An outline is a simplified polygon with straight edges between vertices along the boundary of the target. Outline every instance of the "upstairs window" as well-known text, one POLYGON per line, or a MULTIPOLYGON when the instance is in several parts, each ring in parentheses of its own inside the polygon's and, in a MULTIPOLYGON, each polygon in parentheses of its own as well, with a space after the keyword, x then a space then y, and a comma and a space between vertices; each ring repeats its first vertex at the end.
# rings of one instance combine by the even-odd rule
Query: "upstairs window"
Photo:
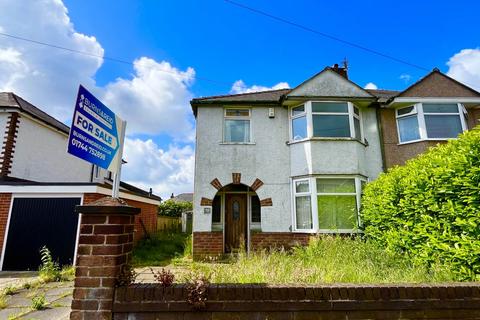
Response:
POLYGON ((399 139, 400 143, 424 140, 440 140, 444 139, 455 138, 466 129, 465 120, 463 113, 463 106, 460 104, 424 103, 421 103, 402 108, 396 110, 396 114, 399 139))
POLYGON ((249 143, 251 134, 250 117, 250 109, 240 109, 226 108, 224 116, 224 142, 231 143, 249 143))
POLYGON ((296 141, 312 137, 319 138, 353 138, 362 141, 362 135, 361 114, 360 109, 351 103, 347 102, 308 102, 303 105, 291 108, 291 123, 292 141, 296 141))

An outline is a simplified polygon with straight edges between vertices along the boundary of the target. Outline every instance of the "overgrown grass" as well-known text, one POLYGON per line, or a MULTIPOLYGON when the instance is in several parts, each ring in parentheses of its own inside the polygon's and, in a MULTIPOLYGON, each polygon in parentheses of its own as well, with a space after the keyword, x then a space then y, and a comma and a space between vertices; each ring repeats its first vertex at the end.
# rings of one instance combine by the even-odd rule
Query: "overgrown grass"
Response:
POLYGON ((249 255, 241 254, 234 260, 228 263, 205 263, 193 262, 190 268, 193 273, 203 273, 214 283, 257 283, 280 284, 311 284, 334 283, 360 283, 439 282, 457 280, 447 267, 443 267, 438 264, 429 269, 423 266, 417 266, 405 257, 388 253, 374 245, 359 238, 354 239, 326 236, 312 241, 309 246, 296 248, 291 251, 256 252, 249 255))
POLYGON ((145 239, 140 241, 133 250, 132 261, 133 267, 152 266, 164 266, 169 264, 172 258, 182 256, 184 253, 187 241, 188 235, 181 233, 159 233, 152 236, 151 239, 145 239))

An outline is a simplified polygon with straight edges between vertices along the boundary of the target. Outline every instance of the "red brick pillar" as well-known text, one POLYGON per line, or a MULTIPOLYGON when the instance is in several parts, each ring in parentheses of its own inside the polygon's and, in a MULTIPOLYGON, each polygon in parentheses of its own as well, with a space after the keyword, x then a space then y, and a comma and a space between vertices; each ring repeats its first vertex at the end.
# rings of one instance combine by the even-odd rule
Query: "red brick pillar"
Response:
POLYGON ((87 205, 77 206, 75 211, 82 214, 76 264, 76 274, 70 319, 111 319, 115 283, 123 267, 129 260, 133 246, 133 235, 135 219, 135 215, 139 213, 141 209, 129 206, 121 200, 105 197, 87 205))

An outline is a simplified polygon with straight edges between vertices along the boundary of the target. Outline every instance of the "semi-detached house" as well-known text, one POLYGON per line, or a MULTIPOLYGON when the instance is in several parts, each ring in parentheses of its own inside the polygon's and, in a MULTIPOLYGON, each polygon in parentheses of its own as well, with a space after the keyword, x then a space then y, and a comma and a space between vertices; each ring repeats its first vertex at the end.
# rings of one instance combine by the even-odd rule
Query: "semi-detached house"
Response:
POLYGON ((193 252, 195 258, 233 252, 241 248, 249 250, 282 245, 305 244, 313 233, 355 233, 362 229, 362 220, 359 211, 363 186, 388 168, 400 164, 440 142, 455 138, 462 132, 478 124, 480 113, 480 93, 458 82, 435 69, 419 81, 403 91, 364 89, 348 79, 347 70, 336 66, 325 69, 294 88, 232 95, 204 97, 191 100, 191 104, 196 120, 196 153, 194 191, 193 252))

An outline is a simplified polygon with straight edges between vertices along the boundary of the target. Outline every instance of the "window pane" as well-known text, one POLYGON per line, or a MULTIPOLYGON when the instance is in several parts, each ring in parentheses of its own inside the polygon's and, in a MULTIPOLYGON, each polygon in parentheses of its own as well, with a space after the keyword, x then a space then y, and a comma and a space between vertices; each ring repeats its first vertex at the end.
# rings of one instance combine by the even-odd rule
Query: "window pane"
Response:
POLYGON ((317 187, 317 193, 355 193, 355 179, 335 179, 319 178, 316 179, 317 187))
POLYGON ((221 221, 221 197, 219 196, 215 196, 213 200, 212 209, 212 223, 220 223, 221 221))
POLYGON ((425 121, 427 133, 428 138, 454 138, 458 136, 458 134, 462 132, 462 128, 460 119, 458 115, 425 115, 425 121))
POLYGON ((226 116, 244 116, 248 117, 249 115, 249 109, 226 109, 226 116))
POLYGON ((355 106, 353 106, 354 112, 356 115, 360 115, 360 113, 359 109, 355 106))
POLYGON ((296 181, 295 185, 296 193, 307 192, 309 192, 309 181, 307 180, 303 181, 296 181))
POLYGON ((319 102, 312 102, 312 112, 331 112, 348 113, 348 105, 347 103, 343 103, 319 102))
POLYGON ((295 116, 301 114, 305 112, 305 108, 304 105, 299 106, 294 108, 292 108, 292 116, 295 116))
POLYGON ((402 142, 410 141, 420 139, 417 116, 413 115, 414 116, 409 116, 397 119, 398 125, 399 126, 400 140, 402 142))
POLYGON ((317 196, 318 207, 319 227, 321 229, 355 229, 357 224, 356 221, 356 196, 317 196))
POLYGON ((414 110, 414 106, 409 106, 411 107, 401 108, 403 109, 398 109, 397 112, 398 116, 405 115, 410 113, 414 110))
POLYGON ((423 109, 424 113, 457 113, 459 112, 457 104, 423 104, 423 109))
POLYGON ((299 229, 311 229, 313 228, 311 211, 311 205, 310 196, 300 196, 295 198, 296 206, 296 228, 299 229))
POLYGON ((292 120, 292 128, 293 140, 299 140, 303 139, 307 137, 307 128, 306 117, 304 116, 302 117, 296 118, 292 120))
POLYGON ((250 142, 250 120, 231 120, 225 119, 225 142, 250 142))
POLYGON ((354 118, 354 124, 355 134, 355 138, 361 140, 361 135, 360 120, 356 118, 354 118))
POLYGON ((313 133, 315 137, 351 137, 350 132, 349 117, 346 115, 339 116, 333 115, 313 115, 313 133))
POLYGON ((251 212, 252 216, 251 217, 251 221, 254 223, 260 223, 261 221, 261 210, 260 201, 258 196, 252 196, 251 201, 252 209, 251 207, 251 212))

